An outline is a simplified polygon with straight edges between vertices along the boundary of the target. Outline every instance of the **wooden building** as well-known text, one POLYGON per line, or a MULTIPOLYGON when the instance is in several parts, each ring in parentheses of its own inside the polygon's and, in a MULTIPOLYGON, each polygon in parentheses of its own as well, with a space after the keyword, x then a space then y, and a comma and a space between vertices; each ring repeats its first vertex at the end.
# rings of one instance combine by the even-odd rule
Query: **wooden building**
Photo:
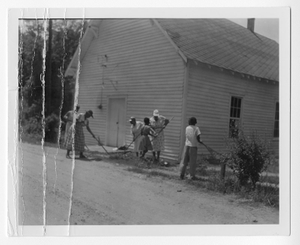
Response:
MULTIPOLYGON (((100 137, 102 142, 110 146, 120 146, 132 142, 128 119, 133 116, 142 121, 145 116, 151 117, 154 109, 158 109, 160 114, 173 119, 165 130, 165 150, 161 156, 176 160, 180 158, 185 139, 185 130, 189 117, 193 116, 197 118, 203 141, 212 148, 220 152, 225 151, 225 140, 234 136, 241 129, 247 134, 255 131, 272 142, 274 150, 278 151, 279 125, 279 49, 278 43, 254 32, 254 21, 250 18, 249 27, 245 28, 226 19, 103 19, 91 21, 66 72, 66 76, 79 76, 79 94, 78 101, 82 111, 90 109, 94 111, 94 119, 90 120, 92 130, 100 137)), ((96 144, 90 135, 86 134, 87 144, 96 144)), ((205 148, 200 148, 199 153, 207 153, 205 148)))

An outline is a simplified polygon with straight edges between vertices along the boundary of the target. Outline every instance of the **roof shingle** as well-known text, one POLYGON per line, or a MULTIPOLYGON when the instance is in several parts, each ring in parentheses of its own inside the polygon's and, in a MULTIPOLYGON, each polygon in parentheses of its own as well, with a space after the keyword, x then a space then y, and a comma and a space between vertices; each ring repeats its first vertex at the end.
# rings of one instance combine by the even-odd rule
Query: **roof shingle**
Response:
POLYGON ((242 73, 271 80, 279 81, 279 47, 278 43, 268 38, 253 32, 237 24, 226 19, 156 19, 162 28, 167 32, 169 36, 187 58, 242 73))

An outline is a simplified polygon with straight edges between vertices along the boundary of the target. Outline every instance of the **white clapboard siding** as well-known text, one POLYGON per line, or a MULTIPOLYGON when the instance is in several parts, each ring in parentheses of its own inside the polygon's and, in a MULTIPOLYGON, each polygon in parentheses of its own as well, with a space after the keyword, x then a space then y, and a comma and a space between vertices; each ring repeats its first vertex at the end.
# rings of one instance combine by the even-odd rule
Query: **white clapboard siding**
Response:
MULTIPOLYGON (((235 96, 242 97, 242 114, 241 118, 244 132, 248 134, 255 131, 260 135, 271 141, 274 147, 278 146, 278 139, 274 139, 273 136, 275 113, 275 105, 279 97, 279 88, 278 84, 272 84, 257 80, 249 79, 223 72, 218 69, 209 68, 206 66, 189 63, 189 73, 187 99, 186 125, 189 117, 194 116, 197 118, 199 127, 201 131, 203 141, 209 146, 215 150, 221 152, 227 151, 225 142, 228 138, 229 130, 229 121, 231 96, 235 96)), ((199 153, 207 154, 208 153, 204 147, 201 147, 199 153)))
MULTIPOLYGON (((169 118, 175 117, 165 130, 165 151, 161 153, 163 157, 177 160, 179 156, 181 125, 184 72, 185 67, 183 61, 176 51, 158 28, 149 20, 137 19, 135 20, 103 20, 99 27, 98 37, 93 39, 85 56, 82 62, 80 77, 79 102, 82 111, 91 109, 94 113, 94 119, 90 119, 90 127, 95 134, 100 136, 102 142, 105 143, 107 136, 108 99, 113 98, 118 96, 126 98, 126 140, 125 144, 130 144, 132 140, 130 129, 130 125, 128 121, 131 116, 135 116, 138 120, 143 121, 144 117, 151 117, 154 109, 158 109, 161 114, 169 118), (102 103, 103 109, 97 108, 102 103), (108 59, 105 59, 105 54, 108 59)), ((95 144, 95 141, 85 129, 86 141, 87 144, 95 144)))

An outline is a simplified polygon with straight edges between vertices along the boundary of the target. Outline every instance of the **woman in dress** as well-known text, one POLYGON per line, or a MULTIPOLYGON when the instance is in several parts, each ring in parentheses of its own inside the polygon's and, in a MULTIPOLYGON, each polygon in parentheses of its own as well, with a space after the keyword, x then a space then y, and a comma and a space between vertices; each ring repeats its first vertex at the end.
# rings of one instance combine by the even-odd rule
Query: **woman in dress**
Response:
POLYGON ((72 125, 68 133, 66 144, 67 152, 66 156, 67 158, 71 158, 69 154, 70 154, 70 151, 79 152, 79 158, 83 158, 83 159, 87 158, 83 155, 83 153, 85 149, 85 139, 83 129, 83 127, 86 127, 89 133, 95 138, 95 136, 92 132, 89 126, 89 122, 88 118, 92 117, 93 119, 93 112, 90 110, 84 113, 81 113, 77 116, 75 125, 72 125))
POLYGON ((141 130, 143 126, 143 123, 140 121, 135 121, 137 120, 133 117, 131 117, 129 121, 132 125, 131 126, 131 132, 133 136, 134 149, 134 153, 135 151, 137 157, 139 156, 139 152, 140 152, 139 148, 141 139, 141 130))
POLYGON ((156 108, 153 113, 153 117, 150 118, 150 124, 153 130, 156 132, 157 135, 158 136, 152 139, 153 147, 153 162, 158 162, 159 164, 160 158, 160 154, 163 149, 164 151, 164 128, 168 125, 169 121, 167 118, 159 114, 159 112, 156 108), (156 152, 157 154, 157 159, 156 156, 156 152))
POLYGON ((65 127, 65 131, 64 142, 66 145, 66 141, 68 134, 68 132, 73 122, 73 119, 75 115, 75 119, 80 108, 79 104, 78 106, 77 104, 75 111, 71 110, 66 113, 63 118, 66 123, 65 127))
MULTIPOLYGON (((155 131, 150 127, 150 121, 148 117, 144 118, 144 125, 141 130, 141 139, 140 143, 139 150, 143 152, 141 158, 144 158, 145 154, 150 150, 154 150, 153 149, 149 136, 149 135, 153 137, 157 136, 156 135, 155 131)), ((147 163, 147 164, 149 168, 149 163, 147 163)))

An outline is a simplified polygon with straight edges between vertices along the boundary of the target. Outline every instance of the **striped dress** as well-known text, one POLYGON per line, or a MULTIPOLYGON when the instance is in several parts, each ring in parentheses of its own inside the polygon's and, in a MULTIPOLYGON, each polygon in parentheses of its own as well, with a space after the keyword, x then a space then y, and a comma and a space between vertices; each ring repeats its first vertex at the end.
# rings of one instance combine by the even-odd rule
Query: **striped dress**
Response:
POLYGON ((150 124, 151 126, 158 135, 154 139, 152 136, 153 151, 160 151, 164 150, 164 133, 163 129, 165 120, 165 117, 161 116, 159 116, 158 121, 155 121, 154 117, 151 117, 150 120, 150 124))
POLYGON ((85 150, 85 139, 83 129, 83 127, 87 125, 88 121, 89 120, 84 118, 84 113, 80 113, 77 118, 75 126, 72 125, 69 130, 68 133, 65 146, 66 146, 66 149, 69 150, 73 151, 73 144, 75 152, 84 152, 85 150))
POLYGON ((74 111, 70 110, 72 111, 68 111, 64 117, 65 118, 67 122, 66 121, 65 131, 64 142, 66 145, 66 142, 69 130, 73 122, 73 118, 75 114, 75 118, 77 113, 78 112, 74 111))
POLYGON ((141 132, 141 139, 140 143, 139 148, 140 151, 144 151, 153 150, 153 148, 151 142, 149 138, 149 134, 151 129, 149 125, 146 125, 142 127, 141 132))

